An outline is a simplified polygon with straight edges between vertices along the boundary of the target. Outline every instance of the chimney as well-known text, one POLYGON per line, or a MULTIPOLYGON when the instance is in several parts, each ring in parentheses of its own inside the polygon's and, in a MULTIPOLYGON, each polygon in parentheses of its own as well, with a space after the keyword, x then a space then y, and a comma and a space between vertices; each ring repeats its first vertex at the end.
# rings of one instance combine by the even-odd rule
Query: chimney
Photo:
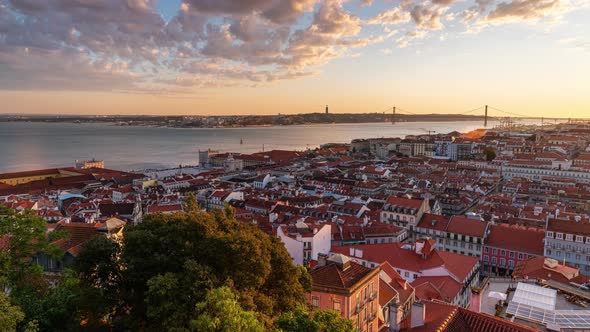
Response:
POLYGON ((318 253, 318 267, 326 266, 327 262, 328 255, 323 253, 318 253))
POLYGON ((414 302, 412 306, 411 313, 411 328, 415 328, 419 327, 424 326, 425 322, 425 305, 419 302, 414 302))

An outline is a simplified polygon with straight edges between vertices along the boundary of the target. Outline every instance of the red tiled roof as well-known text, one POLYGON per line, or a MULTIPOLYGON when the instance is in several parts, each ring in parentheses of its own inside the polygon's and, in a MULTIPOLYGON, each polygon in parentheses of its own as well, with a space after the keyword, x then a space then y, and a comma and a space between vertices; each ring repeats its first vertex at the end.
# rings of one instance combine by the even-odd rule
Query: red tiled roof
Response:
POLYGON ((540 228, 526 228, 518 226, 513 226, 505 224, 498 225, 490 225, 490 232, 486 241, 485 245, 498 248, 522 252, 534 255, 543 255, 544 251, 544 245, 543 241, 545 236, 544 230, 540 228))
POLYGON ((487 227, 487 223, 479 220, 471 219, 465 216, 452 216, 447 227, 447 231, 453 233, 466 235, 470 236, 483 238, 487 227))
POLYGON ((518 262, 514 270, 513 275, 516 278, 522 278, 539 279, 552 280, 568 284, 572 282, 587 283, 590 277, 580 274, 579 269, 564 265, 558 262, 558 264, 555 268, 551 268, 545 265, 545 256, 540 256, 538 257, 533 257, 523 261, 518 262), (570 275, 570 279, 565 275, 570 275))
POLYGON ((422 228, 436 230, 441 231, 445 231, 448 225, 449 221, 447 217, 441 215, 437 215, 428 213, 425 213, 420 221, 417 225, 417 227, 422 228))
POLYGON ((390 302, 394 299, 397 294, 396 290, 382 279, 380 279, 379 282, 379 306, 384 307, 390 302))
MULTIPOLYGON (((412 250, 408 249, 403 249, 401 243, 385 243, 383 244, 369 244, 349 246, 333 246, 330 252, 349 255, 351 248, 361 249, 363 254, 361 259, 377 263, 388 262, 394 267, 410 271, 418 272, 424 270, 433 268, 443 266, 451 273, 464 281, 479 261, 478 257, 467 256, 445 251, 433 250, 432 254, 428 256, 424 259, 412 250)), ((350 258, 355 259, 355 257, 350 258)))
POLYGON ((361 280, 375 270, 363 266, 354 262, 350 262, 350 266, 343 270, 333 263, 328 263, 328 265, 320 267, 310 271, 313 286, 346 289, 351 289, 361 280))
POLYGON ((483 313, 478 313, 456 306, 438 302, 428 301, 424 301, 425 321, 423 326, 411 329, 412 332, 428 332, 432 331, 465 332, 485 331, 504 332, 532 332, 537 330, 527 326, 516 323, 483 313))
POLYGON ((366 226, 364 229, 364 232, 365 236, 379 235, 386 234, 395 234, 402 230, 402 228, 392 224, 379 223, 375 222, 366 226))
POLYGON ((39 176, 46 175, 59 174, 59 169, 55 168, 51 169, 45 169, 19 172, 5 173, 0 174, 0 179, 20 178, 25 177, 39 176))
POLYGON ((386 202, 386 203, 391 205, 396 206, 413 209, 418 209, 422 206, 423 200, 419 199, 413 199, 401 197, 393 196, 389 196, 386 202))
POLYGON ((458 295, 464 285, 458 282, 451 277, 447 276, 434 276, 432 277, 419 277, 413 281, 411 285, 413 286, 416 292, 416 299, 425 300, 441 300, 446 302, 450 302, 458 295))
POLYGON ((69 224, 62 224, 57 227, 56 226, 56 230, 61 231, 68 233, 68 237, 57 240, 51 243, 57 246, 64 251, 69 251, 72 255, 76 256, 80 252, 83 245, 85 243, 97 235, 96 224, 90 223, 84 223, 80 224, 74 223, 69 224))
POLYGON ((414 293, 414 289, 395 269, 389 262, 383 262, 380 266, 382 273, 384 273, 392 279, 389 285, 395 289, 398 294, 400 298, 400 303, 405 303, 408 299, 414 293))
POLYGON ((566 233, 579 235, 590 236, 590 222, 583 221, 579 222, 562 220, 550 219, 548 222, 547 230, 549 231, 566 233))
POLYGON ((414 332, 432 332, 444 330, 444 329, 440 329, 449 317, 457 311, 457 307, 443 303, 427 301, 423 301, 425 313, 424 325, 419 327, 412 328, 411 331, 414 332))

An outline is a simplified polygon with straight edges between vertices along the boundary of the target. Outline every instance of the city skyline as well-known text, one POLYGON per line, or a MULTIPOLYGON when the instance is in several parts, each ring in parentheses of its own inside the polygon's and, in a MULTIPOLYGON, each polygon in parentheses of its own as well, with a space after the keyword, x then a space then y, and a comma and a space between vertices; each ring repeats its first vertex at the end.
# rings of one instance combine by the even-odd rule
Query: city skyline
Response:
POLYGON ((437 0, 415 1, 362 0, 348 1, 285 0, 223 1, 189 0, 157 1, 52 0, 41 3, 22 0, 0 0, 0 97, 3 101, 2 113, 226 115, 322 112, 328 103, 331 113, 355 113, 382 112, 394 105, 415 113, 461 113, 485 104, 523 115, 555 117, 590 117, 590 104, 586 79, 590 73, 589 0, 479 0, 471 1, 437 0))

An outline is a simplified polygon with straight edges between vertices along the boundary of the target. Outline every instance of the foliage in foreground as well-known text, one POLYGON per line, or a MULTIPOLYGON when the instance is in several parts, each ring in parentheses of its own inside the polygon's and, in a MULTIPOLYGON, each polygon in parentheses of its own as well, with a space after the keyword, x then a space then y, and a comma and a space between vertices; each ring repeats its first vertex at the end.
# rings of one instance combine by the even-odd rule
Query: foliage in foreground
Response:
MULTIPOLYGON (((81 330, 108 331, 113 330, 136 331, 352 331, 352 322, 343 319, 335 312, 319 311, 312 313, 305 306, 305 292, 311 288, 310 276, 303 267, 295 267, 281 242, 265 234, 254 226, 238 222, 233 218, 233 210, 229 207, 211 214, 200 212, 198 206, 189 205, 188 212, 168 216, 160 215, 148 216, 144 222, 134 227, 128 226, 120 242, 104 236, 97 236, 87 243, 75 262, 74 270, 65 272, 53 288, 49 286, 38 266, 25 258, 24 254, 13 257, 12 252, 2 251, 0 258, 0 275, 5 289, 10 289, 10 296, 0 297, 0 329, 8 331, 64 331, 81 330)), ((30 214, 18 216, 0 210, 0 235, 9 235, 30 255, 35 252, 47 252, 58 255, 46 240, 44 222, 30 214), (23 231, 19 223, 26 225, 27 231, 23 231), (35 246, 28 244, 34 238, 35 246)))

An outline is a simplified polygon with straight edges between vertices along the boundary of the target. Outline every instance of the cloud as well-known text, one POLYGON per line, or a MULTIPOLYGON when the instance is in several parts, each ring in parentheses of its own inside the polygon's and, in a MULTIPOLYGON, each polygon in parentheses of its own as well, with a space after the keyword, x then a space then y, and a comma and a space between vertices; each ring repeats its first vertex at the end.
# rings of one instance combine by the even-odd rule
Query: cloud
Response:
POLYGON ((417 27, 426 29, 435 30, 439 30, 443 28, 443 26, 441 22, 441 18, 446 11, 448 7, 434 6, 429 6, 424 3, 412 7, 410 14, 415 23, 417 27))
POLYGON ((460 1, 462 0, 432 0, 432 3, 439 5, 443 5, 448 6, 460 1))
POLYGON ((344 9, 341 2, 336 0, 326 0, 314 15, 312 23, 307 28, 298 30, 294 33, 289 42, 289 46, 286 51, 287 59, 285 63, 289 68, 301 68, 307 66, 315 66, 323 64, 331 59, 342 55, 348 49, 364 46, 371 42, 370 40, 356 38, 362 28, 362 23, 359 17, 348 12, 344 9))
POLYGON ((411 18, 410 13, 404 10, 400 7, 395 7, 383 12, 372 18, 367 22, 370 24, 376 24, 391 25, 403 23, 410 21, 411 18))
POLYGON ((487 21, 510 20, 526 20, 542 18, 549 15, 560 8, 560 0, 511 0, 513 1, 499 3, 496 7, 487 17, 487 21))
POLYGON ((92 59, 91 54, 73 49, 59 49, 51 50, 36 48, 19 47, 8 50, 0 48, 0 62, 2 69, 2 75, 0 79, 0 89, 11 90, 105 90, 114 91, 136 87, 136 85, 145 79, 141 76, 133 74, 128 71, 128 63, 121 61, 101 61, 92 59))
POLYGON ((402 36, 398 38, 397 38, 396 42, 397 42, 399 48, 404 48, 409 46, 412 41, 425 38, 427 36, 427 32, 423 30, 411 30, 413 31, 409 31, 402 36))
MULTIPOLYGON (((463 22, 467 30, 478 31, 484 27, 516 21, 534 22, 540 18, 555 18, 583 3, 588 4, 590 0, 400 0, 370 17, 354 13, 362 6, 371 6, 370 11, 380 8, 370 0, 355 0, 356 7, 345 0, 182 0, 176 14, 166 21, 156 8, 156 0, 0 0, 0 89, 103 90, 148 93, 161 89, 167 93, 182 92, 198 87, 248 86, 304 77, 317 74, 323 65, 337 58, 359 56, 363 47, 391 40, 399 47, 405 47, 416 41, 445 28, 443 22, 463 22)), ((389 52, 391 44, 378 49, 389 52)))
POLYGON ((336 0, 319 1, 315 0, 183 0, 176 15, 166 22, 155 8, 156 0, 0 0, 0 66, 4 70, 0 80, 0 88, 27 89, 90 89, 151 91, 154 87, 168 84, 173 87, 247 85, 251 82, 272 82, 318 74, 316 68, 334 58, 347 55, 349 50, 384 40, 382 36, 359 38, 363 23, 360 18, 344 9, 342 1, 336 0), (307 12, 312 12, 312 22, 305 25, 296 22, 307 12), (36 63, 27 67, 26 62, 36 63))
POLYGON ((261 14, 261 16, 273 22, 278 23, 292 22, 296 19, 304 12, 312 10, 315 0, 242 0, 238 1, 232 0, 184 0, 183 2, 192 10, 202 13, 221 15, 244 15, 261 14))

